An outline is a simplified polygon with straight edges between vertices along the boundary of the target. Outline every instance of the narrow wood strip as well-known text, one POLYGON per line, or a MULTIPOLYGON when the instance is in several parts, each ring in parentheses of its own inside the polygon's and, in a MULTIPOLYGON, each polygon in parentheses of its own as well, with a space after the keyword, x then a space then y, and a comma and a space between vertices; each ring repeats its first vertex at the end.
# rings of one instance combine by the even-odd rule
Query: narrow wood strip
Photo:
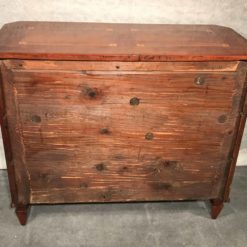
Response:
MULTIPOLYGON (((13 157, 11 148, 11 144, 9 135, 8 128, 7 118, 5 104, 5 96, 3 90, 2 72, 0 75, 0 123, 2 132, 2 136, 6 161, 8 176, 8 178, 10 190, 12 202, 11 203, 12 207, 16 205, 17 203, 17 191, 15 175, 15 171, 13 161, 13 157)), ((0 63, 0 68, 2 71, 2 63, 0 63)))
POLYGON ((235 138, 233 138, 232 146, 231 151, 229 157, 229 168, 227 169, 226 178, 223 195, 223 200, 226 202, 230 200, 229 195, 230 195, 230 191, 236 166, 238 154, 239 152, 242 138, 245 127, 246 120, 246 116, 245 112, 247 99, 247 62, 241 62, 240 67, 241 67, 239 73, 240 83, 241 79, 244 85, 242 93, 240 108, 239 116, 236 125, 235 134, 235 138))
POLYGON ((119 74, 122 71, 173 71, 171 72, 178 71, 236 71, 239 64, 239 61, 219 62, 120 62, 80 61, 50 61, 28 60, 8 60, 4 61, 5 65, 9 68, 15 69, 36 70, 63 70, 96 71, 118 71, 119 74))
MULTIPOLYGON (((5 110, 7 114, 8 128, 8 134, 11 145, 11 150, 13 162, 13 165, 9 167, 11 181, 12 187, 15 182, 16 186, 16 191, 15 189, 13 193, 17 196, 13 199, 18 202, 15 204, 23 204, 25 205, 29 203, 29 198, 30 194, 28 170, 25 166, 25 154, 22 137, 21 130, 21 123, 19 119, 18 104, 15 93, 15 89, 12 83, 11 74, 6 67, 2 64, 1 68, 2 78, 4 82, 3 87, 4 95, 9 96, 5 98, 5 110), (15 174, 15 180, 13 175, 13 174, 15 174)), ((6 141, 7 139, 5 136, 4 138, 6 141)))

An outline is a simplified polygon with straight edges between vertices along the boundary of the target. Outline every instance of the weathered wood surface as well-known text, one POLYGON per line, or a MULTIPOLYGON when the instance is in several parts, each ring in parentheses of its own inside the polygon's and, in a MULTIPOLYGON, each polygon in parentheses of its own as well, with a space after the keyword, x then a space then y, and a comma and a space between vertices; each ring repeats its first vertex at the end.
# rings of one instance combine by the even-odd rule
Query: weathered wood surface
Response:
POLYGON ((216 218, 222 209, 224 201, 228 201, 230 189, 247 114, 247 62, 247 41, 231 29, 212 25, 153 25, 74 23, 24 22, 6 24, 0 31, 1 96, 0 107, 0 118, 3 135, 12 200, 21 224, 26 223, 28 205, 38 203, 134 201, 199 199, 210 199, 212 203, 212 217, 216 218))
MULTIPOLYGON (((9 133, 8 128, 7 115, 6 113, 5 100, 6 95, 4 95, 3 88, 2 72, 0 75, 0 120, 1 130, 4 147, 5 156, 7 168, 9 185, 12 200, 11 202, 11 206, 15 206, 17 203, 17 190, 16 185, 15 172, 13 158, 11 146, 9 133)), ((0 66, 0 72, 1 70, 1 66, 0 66)))
POLYGON ((0 58, 40 59, 51 60, 79 60, 94 61, 98 60, 113 61, 207 61, 216 60, 220 61, 247 60, 247 41, 233 30, 229 28, 212 25, 182 25, 118 24, 81 23, 47 22, 16 22, 4 25, 0 31, 0 58))
MULTIPOLYGON (((218 198, 222 193, 224 178, 229 161, 229 156, 242 95, 243 81, 239 83, 239 74, 235 70, 237 64, 207 63, 208 70, 204 71, 199 63, 188 63, 173 64, 171 69, 171 64, 146 64, 144 68, 140 64, 126 65, 128 69, 117 74, 115 64, 108 63, 110 69, 100 70, 96 67, 107 68, 107 64, 97 63, 89 65, 96 71, 82 69, 87 64, 80 62, 58 62, 44 63, 36 61, 4 61, 6 81, 12 88, 19 114, 19 129, 22 142, 18 143, 25 151, 22 156, 30 179, 25 182, 30 186, 30 203, 53 203, 99 201, 163 200, 206 199, 218 198), (131 98, 138 98, 138 105, 130 105, 131 98), (202 86, 196 83, 198 78, 203 78, 202 86), (152 132, 151 139, 146 138, 152 132), (153 68, 163 68, 160 71, 153 68), (186 73, 186 65, 189 69, 186 73)), ((10 108, 9 116, 13 116, 10 108)))
MULTIPOLYGON (((13 171, 13 165, 14 167, 14 173, 12 177, 12 173, 9 181, 11 184, 15 184, 16 188, 16 193, 14 197, 12 193, 12 199, 14 202, 14 204, 20 204, 27 205, 30 201, 30 189, 28 168, 26 167, 25 158, 25 153, 23 140, 22 133, 21 122, 19 112, 19 104, 16 97, 16 93, 15 88, 12 83, 9 79, 10 75, 2 62, 1 66, 1 70, 3 81, 3 88, 5 104, 5 108, 7 121, 6 120, 7 128, 7 133, 9 137, 9 142, 10 146, 6 145, 5 147, 7 150, 12 149, 9 151, 12 155, 11 158, 11 162, 7 161, 8 167, 10 167, 10 171, 13 171), (16 195, 16 200, 14 199, 16 195)), ((14 185, 10 189, 14 188, 14 185)))
POLYGON ((242 93, 239 112, 240 113, 237 119, 237 121, 234 135, 231 149, 229 157, 229 165, 227 170, 226 168, 226 175, 224 179, 225 181, 225 185, 222 190, 224 194, 223 198, 226 202, 230 201, 230 191, 236 165, 242 139, 245 127, 246 120, 247 114, 247 62, 241 62, 238 69, 239 76, 238 80, 240 84, 244 85, 242 92, 242 93))

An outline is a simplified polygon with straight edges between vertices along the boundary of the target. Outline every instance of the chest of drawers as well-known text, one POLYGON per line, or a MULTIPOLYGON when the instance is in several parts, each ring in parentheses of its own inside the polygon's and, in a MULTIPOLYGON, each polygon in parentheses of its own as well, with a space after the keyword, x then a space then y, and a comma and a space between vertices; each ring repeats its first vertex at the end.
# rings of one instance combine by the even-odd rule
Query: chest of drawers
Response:
POLYGON ((17 22, 4 25, 0 32, 1 100, 1 124, 7 164, 12 202, 21 224, 26 224, 28 207, 35 204, 77 203, 90 202, 164 201, 171 200, 210 200, 212 204, 212 218, 216 218, 223 207, 223 203, 229 200, 229 193, 246 117, 247 51, 247 43, 245 39, 229 28, 203 25, 153 25, 30 22, 17 22))

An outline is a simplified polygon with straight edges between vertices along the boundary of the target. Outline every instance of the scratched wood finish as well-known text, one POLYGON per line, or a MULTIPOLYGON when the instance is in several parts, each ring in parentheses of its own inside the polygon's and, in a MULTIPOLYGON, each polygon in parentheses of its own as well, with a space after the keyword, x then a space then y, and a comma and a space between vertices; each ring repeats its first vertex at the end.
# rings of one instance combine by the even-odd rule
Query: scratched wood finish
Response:
POLYGON ((81 69, 86 65, 79 62, 66 62, 66 71, 64 62, 51 62, 42 67, 42 62, 33 61, 4 61, 3 66, 8 83, 12 88, 19 114, 20 133, 25 154, 23 158, 29 178, 30 192, 29 203, 52 203, 102 201, 206 199, 218 198, 223 186, 223 175, 226 169, 240 103, 243 84, 239 84, 239 75, 237 71, 236 63, 228 64, 206 63, 211 70, 199 71, 200 63, 188 64, 173 64, 171 72, 171 64, 147 64, 143 67, 134 63, 126 65, 129 70, 123 70, 120 74, 116 73, 115 63, 108 62, 104 64, 96 62, 90 66, 96 71, 81 69), (130 105, 131 98, 138 98, 139 105, 130 105), (203 78, 203 85, 196 84, 196 78, 203 78), (115 70, 98 70, 98 66, 106 69, 107 65, 115 70), (151 140, 146 139, 150 132, 153 136, 151 140), (163 70, 152 70, 155 66, 163 70), (223 71, 217 71, 220 66, 223 71), (134 70, 139 66, 139 70, 134 70))
POLYGON ((213 25, 172 25, 132 24, 88 23, 50 22, 16 22, 4 25, 0 31, 0 57, 5 58, 36 59, 55 60, 116 61, 209 61, 216 60, 220 61, 247 60, 247 49, 246 40, 233 30, 225 27, 213 25))
POLYGON ((233 30, 225 27, 210 25, 160 25, 30 22, 17 22, 4 25, 0 32, 0 48, 1 88, 0 114, 12 201, 12 205, 16 207, 16 213, 21 225, 26 223, 29 205, 40 203, 65 203, 131 201, 149 201, 199 199, 210 199, 212 206, 211 216, 216 219, 223 207, 223 201, 229 201, 230 189, 247 114, 247 41, 233 30))

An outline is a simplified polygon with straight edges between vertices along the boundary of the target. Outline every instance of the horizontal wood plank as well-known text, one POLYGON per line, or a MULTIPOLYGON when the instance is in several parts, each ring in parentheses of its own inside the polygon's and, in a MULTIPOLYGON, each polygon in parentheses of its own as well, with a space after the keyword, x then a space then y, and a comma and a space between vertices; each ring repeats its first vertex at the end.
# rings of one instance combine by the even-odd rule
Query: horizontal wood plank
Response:
POLYGON ((82 183, 81 188, 73 189, 65 188, 67 189, 55 189, 32 191, 30 200, 32 204, 47 203, 67 203, 90 202, 115 202, 138 201, 149 201, 194 200, 205 200, 217 196, 217 193, 212 193, 211 188, 211 183, 201 181, 189 183, 183 182, 171 185, 171 184, 165 182, 161 183, 156 182, 142 183, 142 185, 134 183, 130 184, 131 188, 126 188, 122 186, 117 186, 91 189, 89 188, 84 188, 82 183))
POLYGON ((185 25, 121 24, 61 22, 17 22, 4 25, 0 31, 0 59, 21 59, 66 60, 103 61, 213 61, 238 61, 247 59, 247 41, 233 30, 225 27, 213 25, 185 25))
POLYGON ((102 71, 116 71, 120 73, 124 71, 135 71, 135 73, 139 71, 153 72, 154 71, 163 71, 178 72, 182 71, 186 72, 193 71, 210 71, 210 72, 214 71, 218 72, 222 71, 229 72, 236 71, 239 65, 240 61, 217 62, 211 61, 198 63, 198 62, 146 62, 115 62, 87 61, 50 61, 28 60, 5 60, 4 63, 6 67, 16 70, 47 70, 52 71, 56 70, 77 71, 102 71))

